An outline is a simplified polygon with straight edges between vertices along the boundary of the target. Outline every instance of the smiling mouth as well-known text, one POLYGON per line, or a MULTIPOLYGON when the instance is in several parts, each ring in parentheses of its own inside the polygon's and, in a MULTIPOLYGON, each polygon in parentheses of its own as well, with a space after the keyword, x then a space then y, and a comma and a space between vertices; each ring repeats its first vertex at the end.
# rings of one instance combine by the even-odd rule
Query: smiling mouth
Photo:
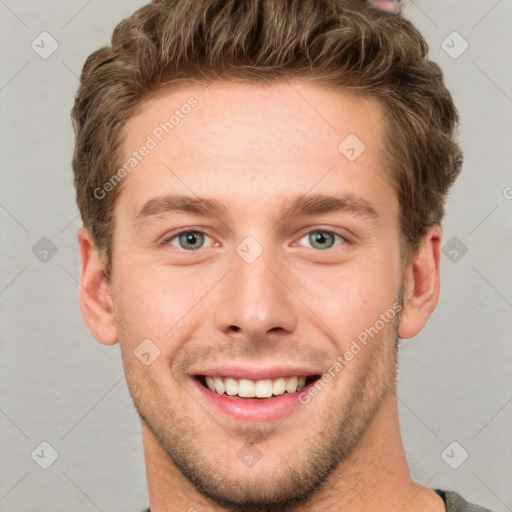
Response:
POLYGON ((319 379, 320 375, 302 376, 280 377, 272 379, 253 380, 249 379, 241 379, 230 377, 214 377, 203 375, 197 375, 193 377, 198 380, 202 386, 217 394, 235 398, 254 399, 267 399, 289 394, 296 394, 313 382, 319 379))

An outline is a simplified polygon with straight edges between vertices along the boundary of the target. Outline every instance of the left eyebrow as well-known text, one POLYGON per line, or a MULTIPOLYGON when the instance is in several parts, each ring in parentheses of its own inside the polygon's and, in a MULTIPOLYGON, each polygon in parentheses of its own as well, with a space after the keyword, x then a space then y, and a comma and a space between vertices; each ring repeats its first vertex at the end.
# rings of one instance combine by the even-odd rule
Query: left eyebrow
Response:
POLYGON ((337 195, 314 194, 297 196, 286 202, 283 209, 287 212, 283 215, 283 219, 286 219, 298 216, 314 215, 339 212, 347 212, 356 216, 360 217, 373 223, 378 223, 379 215, 370 202, 363 198, 350 193, 337 195))

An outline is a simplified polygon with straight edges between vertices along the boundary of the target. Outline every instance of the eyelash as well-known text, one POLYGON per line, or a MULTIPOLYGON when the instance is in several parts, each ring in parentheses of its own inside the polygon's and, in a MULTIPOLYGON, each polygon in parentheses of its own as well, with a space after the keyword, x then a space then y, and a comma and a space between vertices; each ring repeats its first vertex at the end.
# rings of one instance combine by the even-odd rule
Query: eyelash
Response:
MULTIPOLYGON (((162 245, 167 245, 171 243, 175 239, 179 238, 179 236, 185 233, 200 233, 207 236, 211 238, 209 234, 204 230, 200 228, 195 228, 194 227, 190 228, 184 229, 170 235, 163 240, 162 245)), ((314 228, 301 236, 299 240, 310 234, 315 232, 319 232, 324 234, 333 235, 339 239, 341 244, 348 244, 350 243, 347 238, 340 234, 330 230, 319 228, 314 228)), ((179 249, 184 252, 195 252, 200 249, 192 250, 187 250, 180 248, 179 249)), ((327 251, 336 247, 336 245, 325 250, 317 249, 319 252, 323 252, 327 251)), ((202 249, 203 247, 199 248, 202 249)))
MULTIPOLYGON (((172 240, 179 238, 179 236, 185 233, 200 233, 204 235, 209 236, 207 232, 202 229, 193 227, 191 228, 187 228, 182 230, 175 233, 173 233, 168 236, 163 240, 162 245, 166 245, 170 244, 172 240)), ((184 252, 196 252, 194 251, 187 251, 183 249, 180 249, 184 252)))
POLYGON ((302 235, 300 239, 301 239, 310 234, 314 232, 319 232, 323 234, 333 235, 335 237, 334 244, 333 246, 326 249, 323 251, 327 251, 331 249, 335 249, 337 247, 341 245, 349 244, 349 242, 346 237, 340 234, 330 230, 318 228, 316 228, 302 235), (336 241, 338 241, 337 245, 336 241))

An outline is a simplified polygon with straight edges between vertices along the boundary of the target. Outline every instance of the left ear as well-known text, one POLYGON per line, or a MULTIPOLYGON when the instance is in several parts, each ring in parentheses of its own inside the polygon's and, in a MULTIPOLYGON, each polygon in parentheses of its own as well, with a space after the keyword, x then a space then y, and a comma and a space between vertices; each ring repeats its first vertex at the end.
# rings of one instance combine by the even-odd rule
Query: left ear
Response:
POLYGON ((399 333, 400 338, 409 338, 415 336, 422 330, 437 304, 440 291, 440 261, 441 255, 442 229, 438 224, 429 228, 419 247, 409 261, 403 273, 402 283, 403 305, 400 318, 399 333))

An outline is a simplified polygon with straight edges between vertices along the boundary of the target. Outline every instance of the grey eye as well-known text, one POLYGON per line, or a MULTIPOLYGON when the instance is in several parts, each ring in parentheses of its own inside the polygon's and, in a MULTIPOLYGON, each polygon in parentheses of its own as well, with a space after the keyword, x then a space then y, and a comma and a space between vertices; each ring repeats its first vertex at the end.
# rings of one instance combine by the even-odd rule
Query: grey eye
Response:
POLYGON ((200 248, 204 245, 205 238, 204 234, 198 231, 185 231, 176 236, 177 237, 181 248, 187 250, 196 250, 200 248))
POLYGON ((332 247, 336 241, 336 237, 341 238, 339 235, 327 231, 319 230, 315 230, 308 234, 307 233, 308 240, 312 247, 318 249, 328 249, 332 247))

